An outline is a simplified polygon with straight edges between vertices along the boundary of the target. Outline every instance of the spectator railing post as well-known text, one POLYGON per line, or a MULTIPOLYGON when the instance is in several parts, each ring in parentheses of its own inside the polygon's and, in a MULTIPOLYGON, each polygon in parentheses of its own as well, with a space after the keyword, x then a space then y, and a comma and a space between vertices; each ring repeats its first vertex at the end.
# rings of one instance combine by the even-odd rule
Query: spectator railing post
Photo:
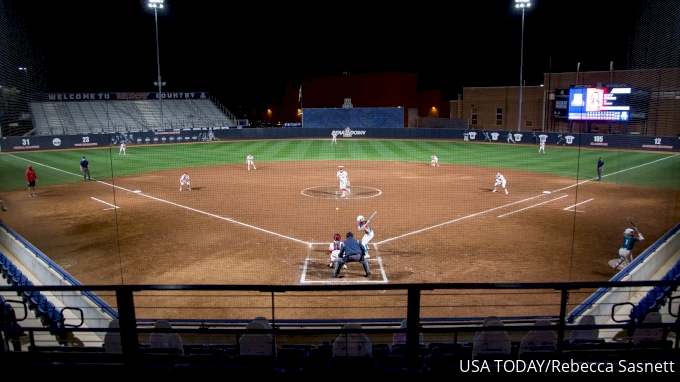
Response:
POLYGON ((116 288, 116 298, 118 307, 121 344, 126 364, 135 362, 135 357, 139 350, 139 346, 134 301, 133 294, 133 290, 128 288, 116 288))
POLYGON ((563 344, 565 333, 566 317, 566 313, 567 305, 568 301, 569 291, 565 285, 561 292, 560 312, 559 319, 559 323, 557 339, 557 346, 556 350, 557 354, 562 354, 563 344))
POLYGON ((420 295, 421 291, 415 287, 408 288, 407 313, 406 344, 406 350, 409 368, 412 371, 417 372, 420 366, 419 353, 420 313, 420 295))

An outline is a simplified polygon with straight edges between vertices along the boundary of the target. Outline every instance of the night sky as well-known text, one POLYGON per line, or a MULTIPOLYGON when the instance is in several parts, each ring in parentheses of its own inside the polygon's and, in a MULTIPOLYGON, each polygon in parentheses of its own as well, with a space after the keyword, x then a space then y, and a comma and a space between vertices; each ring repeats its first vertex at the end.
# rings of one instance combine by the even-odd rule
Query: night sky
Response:
MULTIPOLYGON (((166 9, 158 13, 160 67, 165 91, 209 91, 230 110, 262 108, 282 91, 285 83, 297 83, 310 77, 395 71, 419 73, 419 90, 440 89, 444 99, 454 99, 464 86, 515 86, 519 84, 520 52, 522 32, 521 13, 515 13, 511 0, 437 3, 394 3, 390 7, 340 2, 267 4, 259 2, 230 2, 166 0, 166 9)), ((15 1, 24 14, 28 36, 42 57, 47 88, 49 92, 81 92, 158 91, 153 84, 157 77, 156 35, 153 10, 146 7, 147 0, 88 1, 70 0, 43 2, 15 1)), ((528 87, 542 83, 542 73, 574 71, 580 61, 580 71, 609 70, 609 62, 614 61, 614 69, 626 69, 627 51, 641 0, 623 2, 619 0, 538 0, 525 15, 523 76, 528 87)))

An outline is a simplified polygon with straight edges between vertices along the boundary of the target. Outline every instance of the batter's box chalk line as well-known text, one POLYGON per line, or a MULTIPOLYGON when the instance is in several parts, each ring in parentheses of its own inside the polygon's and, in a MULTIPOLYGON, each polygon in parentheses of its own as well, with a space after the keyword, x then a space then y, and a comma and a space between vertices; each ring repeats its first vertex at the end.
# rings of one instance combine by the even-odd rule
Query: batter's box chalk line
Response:
POLYGON ((350 267, 354 265, 358 266, 360 270, 361 276, 352 276, 348 280, 346 272, 349 270, 341 270, 341 276, 346 276, 341 278, 333 278, 330 276, 333 271, 328 265, 329 259, 306 258, 303 268, 300 280, 300 284, 326 284, 330 285, 345 284, 359 284, 388 283, 382 260, 379 256, 368 258, 367 261, 371 263, 378 262, 378 269, 372 268, 370 277, 364 277, 363 268, 360 263, 352 262, 350 267), (322 263, 322 278, 311 280, 307 278, 309 271, 310 263, 314 263, 314 271, 317 272, 316 263, 322 263))

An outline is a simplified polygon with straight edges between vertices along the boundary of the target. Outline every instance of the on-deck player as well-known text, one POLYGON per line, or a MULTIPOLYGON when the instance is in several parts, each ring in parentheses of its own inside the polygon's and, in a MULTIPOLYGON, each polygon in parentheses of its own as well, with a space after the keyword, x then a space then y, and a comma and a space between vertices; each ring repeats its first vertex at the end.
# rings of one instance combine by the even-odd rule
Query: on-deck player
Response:
POLYGON ((342 191, 342 193, 341 197, 345 197, 347 194, 351 192, 351 191, 348 187, 349 179, 348 181, 348 176, 347 172, 344 171, 344 166, 340 165, 342 166, 338 166, 339 170, 336 174, 337 177, 339 181, 339 187, 342 191))

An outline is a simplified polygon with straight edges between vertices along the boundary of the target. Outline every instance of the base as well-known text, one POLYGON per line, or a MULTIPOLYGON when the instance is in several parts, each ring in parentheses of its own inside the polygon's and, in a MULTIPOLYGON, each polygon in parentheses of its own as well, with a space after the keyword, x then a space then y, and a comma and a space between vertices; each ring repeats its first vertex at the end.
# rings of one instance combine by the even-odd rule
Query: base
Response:
MULTIPOLYGON (((613 268, 619 260, 620 259, 611 259, 613 260, 609 260, 608 263, 609 267, 613 268)), ((622 263, 615 269, 618 270, 622 270, 624 267, 623 263, 622 263)))

